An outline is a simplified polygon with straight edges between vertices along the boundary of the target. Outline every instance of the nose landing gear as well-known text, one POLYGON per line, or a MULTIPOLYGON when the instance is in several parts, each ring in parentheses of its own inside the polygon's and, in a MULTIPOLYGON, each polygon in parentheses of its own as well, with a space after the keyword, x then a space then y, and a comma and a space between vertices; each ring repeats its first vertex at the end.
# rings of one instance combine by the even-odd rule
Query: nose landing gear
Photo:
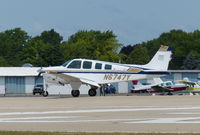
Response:
POLYGON ((43 97, 47 97, 49 95, 48 92, 49 91, 45 91, 42 93, 43 97))

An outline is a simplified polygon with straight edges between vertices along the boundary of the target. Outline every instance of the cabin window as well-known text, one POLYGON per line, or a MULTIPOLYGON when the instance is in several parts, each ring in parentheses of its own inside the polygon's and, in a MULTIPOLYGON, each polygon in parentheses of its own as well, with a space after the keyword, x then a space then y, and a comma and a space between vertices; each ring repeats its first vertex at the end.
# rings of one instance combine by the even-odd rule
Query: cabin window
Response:
POLYGON ((67 61, 63 64, 61 65, 65 67, 72 61, 70 59, 69 61, 67 61))
POLYGON ((159 85, 162 87, 166 86, 162 83, 159 85))
POLYGON ((75 60, 77 61, 73 61, 68 67, 69 68, 80 69, 81 67, 81 61, 79 60, 75 60))
POLYGON ((83 64, 83 69, 91 69, 92 67, 92 62, 86 61, 84 61, 83 64))
POLYGON ((168 83, 167 81, 166 86, 168 86, 172 85, 169 81, 168 83))
POLYGON ((107 64, 105 66, 106 71, 107 70, 111 70, 112 68, 112 66, 107 64))
POLYGON ((102 69, 102 64, 100 63, 96 63, 95 65, 95 69, 102 69))

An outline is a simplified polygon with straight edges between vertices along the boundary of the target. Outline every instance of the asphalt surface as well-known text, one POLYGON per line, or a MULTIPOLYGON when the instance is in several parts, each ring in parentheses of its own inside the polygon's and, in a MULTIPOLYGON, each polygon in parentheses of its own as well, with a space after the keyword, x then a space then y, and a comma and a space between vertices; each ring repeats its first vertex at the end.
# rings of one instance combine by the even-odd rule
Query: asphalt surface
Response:
POLYGON ((0 97, 0 130, 21 131, 47 131, 70 132, 127 132, 158 133, 162 132, 169 133, 200 133, 200 96, 116 96, 94 97, 81 97, 77 98, 67 97, 58 97, 55 96, 51 97, 0 97))

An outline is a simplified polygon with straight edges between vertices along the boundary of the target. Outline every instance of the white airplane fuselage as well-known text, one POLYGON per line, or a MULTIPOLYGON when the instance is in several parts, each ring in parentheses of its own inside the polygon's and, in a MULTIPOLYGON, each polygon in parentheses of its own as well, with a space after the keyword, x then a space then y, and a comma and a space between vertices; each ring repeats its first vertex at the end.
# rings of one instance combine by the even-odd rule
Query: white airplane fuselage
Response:
MULTIPOLYGON (((122 69, 120 70, 107 70, 83 69, 67 69, 67 68, 62 66, 58 67, 54 67, 46 68, 45 69, 47 72, 44 76, 47 82, 54 83, 55 80, 62 82, 64 84, 69 83, 74 80, 71 78, 70 77, 71 76, 78 78, 82 78, 84 79, 93 81, 99 84, 103 84, 119 82, 135 80, 138 80, 148 78, 160 77, 165 75, 170 74, 166 71, 159 71, 159 72, 152 70, 144 70, 134 66, 133 68, 133 65, 128 67, 127 65, 123 67, 123 65, 121 66, 111 63, 110 65, 111 65, 117 69, 122 69), (69 76, 68 78, 64 79, 60 79, 63 77, 61 76, 65 75, 69 76), (132 71, 128 71, 131 67, 134 70, 132 71), (53 70, 55 72, 50 72, 53 70), (48 76, 48 75, 50 75, 49 79, 48 76), (57 78, 60 76, 61 78, 57 78), (55 73, 56 75, 56 76, 54 75, 55 73)), ((83 59, 76 59, 74 60, 86 61, 90 61, 93 63, 97 62, 95 61, 83 59)))
POLYGON ((41 69, 37 72, 44 73, 43 76, 46 82, 61 85, 70 84, 72 88, 72 95, 76 97, 77 96, 79 96, 79 89, 82 84, 86 84, 91 86, 91 89, 89 91, 89 95, 93 96, 96 95, 96 89, 100 87, 103 83, 104 84, 127 81, 144 79, 147 78, 152 78, 156 77, 156 78, 169 74, 167 71, 168 65, 171 58, 171 48, 167 46, 161 46, 160 48, 152 59, 148 64, 144 65, 134 65, 115 63, 95 60, 85 59, 75 59, 65 62, 63 65, 54 67, 47 67, 41 69))

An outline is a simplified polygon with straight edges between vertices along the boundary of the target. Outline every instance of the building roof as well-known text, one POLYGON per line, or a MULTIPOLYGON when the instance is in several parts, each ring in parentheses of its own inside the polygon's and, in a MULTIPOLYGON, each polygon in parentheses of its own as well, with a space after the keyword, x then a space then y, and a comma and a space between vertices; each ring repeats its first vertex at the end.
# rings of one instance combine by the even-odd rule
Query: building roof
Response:
POLYGON ((200 73, 200 70, 168 70, 169 72, 174 73, 200 73))
POLYGON ((39 67, 0 67, 0 76, 37 76, 38 74, 37 70, 41 68, 39 67))

